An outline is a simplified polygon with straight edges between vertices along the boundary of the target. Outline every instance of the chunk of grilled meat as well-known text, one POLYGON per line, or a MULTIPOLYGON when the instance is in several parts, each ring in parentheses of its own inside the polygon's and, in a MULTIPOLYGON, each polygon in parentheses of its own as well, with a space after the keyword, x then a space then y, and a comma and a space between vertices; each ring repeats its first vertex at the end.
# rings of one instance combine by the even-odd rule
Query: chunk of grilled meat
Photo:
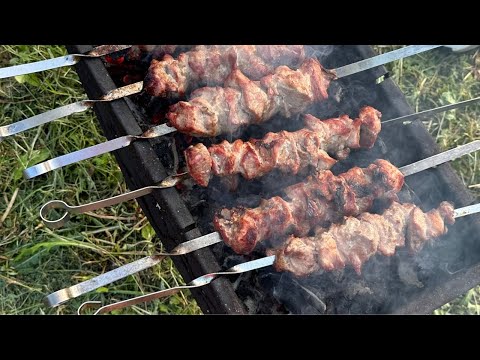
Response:
POLYGON ((264 122, 278 114, 288 117, 304 112, 312 104, 328 98, 327 89, 331 80, 335 78, 334 74, 324 69, 316 59, 307 59, 298 70, 293 70, 285 66, 276 67, 275 73, 264 77, 259 82, 251 81, 238 69, 233 71, 225 82, 224 87, 206 87, 195 90, 188 102, 181 101, 171 106, 166 116, 172 126, 181 132, 200 137, 211 137, 226 133, 234 133, 241 127, 251 124, 264 122))
POLYGON ((269 238, 289 235, 306 236, 310 230, 318 226, 326 226, 333 222, 338 222, 345 216, 357 216, 371 208, 376 198, 387 198, 396 199, 396 195, 402 188, 404 181, 404 176, 397 168, 387 161, 380 159, 366 168, 355 167, 337 177, 329 170, 319 172, 314 176, 308 177, 306 181, 288 187, 284 190, 285 198, 277 196, 264 201, 256 208, 244 208, 222 209, 214 218, 214 226, 226 244, 239 254, 249 254, 258 243, 269 238))
POLYGON ((237 68, 252 80, 258 80, 264 76, 273 72, 276 67, 282 65, 293 67, 300 65, 305 58, 304 45, 212 45, 210 46, 198 46, 193 50, 180 54, 177 59, 167 55, 161 61, 153 60, 151 64, 144 82, 144 87, 147 93, 153 96, 162 97, 169 95, 182 96, 194 89, 204 86, 213 86, 222 85, 232 71, 237 68))
POLYGON ((314 237, 290 237, 284 245, 271 253, 276 255, 274 267, 279 271, 288 271, 297 276, 306 276, 320 270, 330 271, 343 268, 347 265, 351 265, 360 276, 362 266, 369 258, 377 253, 387 256, 392 256, 395 252, 397 247, 407 246, 410 254, 418 253, 428 241, 432 240, 446 233, 447 229, 445 223, 454 224, 454 206, 448 202, 442 202, 438 208, 425 213, 415 205, 394 203, 381 215, 366 213, 361 214, 358 218, 352 217, 345 218, 343 224, 334 224, 328 229, 318 229, 314 237))
POLYGON ((381 128, 380 118, 382 113, 368 106, 361 109, 359 117, 353 121, 347 115, 322 121, 311 115, 305 115, 305 128, 295 132, 282 131, 278 133, 269 133, 262 139, 252 139, 248 141, 237 140, 232 143, 225 141, 208 148, 200 143, 189 147, 185 152, 185 156, 188 170, 193 179, 201 186, 207 187, 212 176, 228 176, 240 174, 247 179, 260 177, 276 169, 286 173, 296 174, 309 166, 313 166, 318 170, 328 170, 338 161, 328 155, 331 155, 340 161, 347 157, 351 149, 366 148, 372 147, 381 128))

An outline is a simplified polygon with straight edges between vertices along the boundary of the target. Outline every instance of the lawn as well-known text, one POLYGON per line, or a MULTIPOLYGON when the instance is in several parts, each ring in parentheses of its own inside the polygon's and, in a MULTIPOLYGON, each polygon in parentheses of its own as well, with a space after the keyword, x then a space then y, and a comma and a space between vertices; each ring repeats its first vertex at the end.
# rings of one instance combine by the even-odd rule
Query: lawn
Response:
MULTIPOLYGON (((0 314, 72 314, 84 300, 103 300, 122 299, 184 283, 170 260, 166 260, 154 268, 53 309, 47 308, 43 303, 44 296, 61 288, 72 285, 161 249, 160 243, 136 203, 132 201, 99 211, 91 216, 77 216, 64 229, 52 231, 44 226, 38 216, 38 209, 49 200, 60 199, 72 204, 81 204, 119 194, 127 190, 121 173, 112 155, 106 155, 58 170, 34 180, 27 181, 22 178, 22 171, 25 167, 59 155, 104 141, 93 112, 89 110, 4 140, 0 145, 0 314)), ((473 52, 459 55, 433 51, 388 65, 394 79, 400 86, 414 109, 419 110, 476 97, 480 94, 480 54, 473 52)), ((0 126, 85 98, 84 92, 73 68, 63 68, 22 77, 0 80, 0 126)), ((480 138, 479 106, 466 108, 438 115, 425 123, 441 148, 446 149, 480 138)), ((34 61, 63 55, 67 52, 60 46, 0 46, 0 67, 34 61)), ((189 292, 163 300, 121 311, 130 314, 196 314, 201 313, 189 292)), ((480 314, 480 286, 437 310, 435 314, 480 314)), ((455 160, 454 166, 467 186, 480 198, 480 173, 476 154, 455 160)), ((375 46, 378 52, 390 51, 393 46, 375 46)))

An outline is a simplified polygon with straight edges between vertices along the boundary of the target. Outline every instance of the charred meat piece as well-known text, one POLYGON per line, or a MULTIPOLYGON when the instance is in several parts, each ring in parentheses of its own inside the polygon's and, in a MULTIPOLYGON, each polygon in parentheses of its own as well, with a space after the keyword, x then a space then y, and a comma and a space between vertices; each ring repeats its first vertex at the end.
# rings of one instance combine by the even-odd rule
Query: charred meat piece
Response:
POLYGON ((273 74, 263 77, 260 81, 256 82, 249 79, 238 69, 234 70, 226 80, 223 87, 206 87, 198 89, 193 92, 189 101, 181 101, 171 106, 166 116, 171 125, 181 132, 200 137, 213 137, 221 134, 237 132, 241 127, 264 122, 278 114, 287 117, 304 112, 310 106, 314 103, 322 101, 328 97, 327 89, 331 80, 335 78, 335 74, 324 69, 316 59, 307 59, 298 70, 293 70, 285 66, 278 67, 273 74))
POLYGON ((454 224, 454 206, 448 202, 442 202, 438 208, 425 213, 415 205, 394 203, 381 215, 366 213, 361 214, 358 218, 352 217, 345 218, 343 224, 334 224, 328 229, 319 229, 314 237, 290 237, 282 247, 274 252, 276 256, 275 265, 276 270, 290 272, 297 276, 306 276, 320 270, 330 271, 343 268, 347 265, 351 265, 360 276, 362 266, 369 258, 377 253, 387 256, 392 256, 395 252, 396 248, 406 246, 411 254, 418 253, 427 242, 447 233, 446 224, 454 224))
POLYGON ((306 236, 310 230, 318 226, 327 226, 332 223, 342 220, 344 216, 357 216, 371 208, 376 198, 396 199, 396 195, 402 188, 404 181, 404 176, 397 168, 387 161, 380 159, 366 168, 355 167, 336 177, 330 170, 320 171, 314 176, 308 177, 306 181, 287 187, 284 191, 284 198, 277 196, 264 201, 256 208, 244 208, 222 209, 214 218, 214 226, 226 244, 239 254, 249 254, 258 243, 272 237, 279 237, 291 234, 298 236, 306 236))
POLYGON ((381 113, 373 108, 368 106, 361 109, 359 118, 352 120, 347 115, 322 121, 311 115, 305 115, 305 128, 295 132, 282 131, 278 133, 269 133, 262 139, 252 139, 248 141, 237 140, 232 143, 225 141, 208 148, 200 143, 189 147, 185 152, 185 156, 188 170, 193 179, 201 186, 207 187, 212 176, 219 176, 223 177, 240 174, 247 179, 258 178, 276 169, 286 173, 296 174, 307 167, 312 166, 318 170, 329 170, 339 160, 343 160, 348 156, 350 149, 367 148, 372 147, 381 128, 380 121, 381 113))
POLYGON ((212 45, 210 46, 198 46, 193 50, 180 54, 177 59, 167 55, 161 61, 153 60, 148 71, 144 84, 147 93, 153 96, 162 97, 169 95, 182 96, 194 89, 204 86, 211 86, 222 85, 232 71, 237 68, 252 80, 258 80, 264 76, 273 72, 276 67, 282 65, 293 67, 300 65, 305 58, 304 45, 212 45))

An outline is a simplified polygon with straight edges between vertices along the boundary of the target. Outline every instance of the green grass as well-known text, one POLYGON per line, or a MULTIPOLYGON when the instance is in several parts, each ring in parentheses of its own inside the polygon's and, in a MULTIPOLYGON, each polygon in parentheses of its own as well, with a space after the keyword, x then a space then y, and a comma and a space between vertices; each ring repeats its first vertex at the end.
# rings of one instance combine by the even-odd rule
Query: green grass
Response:
MULTIPOLYGON (((28 165, 103 141, 103 137, 92 111, 75 115, 7 139, 0 146, 0 314, 72 314, 84 300, 97 300, 109 302, 181 284, 182 280, 171 261, 167 260, 157 267, 111 285, 95 293, 71 301, 55 309, 50 309, 43 305, 44 296, 55 290, 72 285, 161 249, 160 240, 152 238, 153 231, 135 202, 129 202, 95 212, 95 216, 76 216, 64 229, 52 231, 44 227, 38 216, 39 207, 51 199, 60 199, 72 204, 81 204, 126 192, 122 175, 113 157, 106 155, 58 170, 32 181, 22 180, 22 170, 28 165)), ((479 78, 480 56, 472 52, 461 55, 433 51, 388 65, 392 74, 413 107, 418 110, 471 98, 480 95, 480 83, 479 78)), ((17 79, 0 79, 0 126, 85 98, 84 92, 73 68, 63 68, 17 79)), ((444 150, 480 138, 479 107, 471 107, 438 115, 425 124, 444 150)), ((0 46, 0 67, 64 55, 66 50, 59 46, 0 46)), ((200 310, 190 295, 186 293, 160 301, 123 310, 127 314, 157 314, 161 313, 198 314, 200 310)), ((434 312, 437 314, 480 314, 480 288, 476 288, 434 312)), ((465 183, 476 195, 480 197, 480 175, 477 154, 457 159, 453 165, 465 183)), ((376 46, 379 53, 392 50, 392 46, 376 46)))
MULTIPOLYGON (((163 261, 159 266, 104 288, 97 292, 71 301, 53 310, 43 305, 43 297, 49 293, 89 278, 152 253, 161 249, 160 240, 152 238, 153 230, 135 202, 129 202, 100 211, 95 212, 96 217, 76 216, 64 229, 52 231, 45 227, 39 219, 38 210, 46 201, 60 199, 72 204, 80 204, 112 196, 127 191, 122 175, 112 155, 107 155, 64 168, 34 180, 27 181, 22 178, 22 171, 25 167, 59 155, 104 141, 93 111, 75 115, 7 139, 0 146, 0 220, 5 213, 9 203, 13 204, 0 225, 0 314, 41 314, 45 313, 70 314, 85 300, 119 300, 181 284, 183 281, 170 260, 163 261)), ((73 68, 63 68, 20 78, 0 80, 0 125, 8 124, 53 108, 86 98, 77 76, 73 68)), ((61 46, 1 46, 0 51, 0 67, 64 55, 66 51, 61 46)), ((201 311, 187 292, 164 300, 121 311, 130 314, 154 314, 163 313, 196 314, 201 311)))

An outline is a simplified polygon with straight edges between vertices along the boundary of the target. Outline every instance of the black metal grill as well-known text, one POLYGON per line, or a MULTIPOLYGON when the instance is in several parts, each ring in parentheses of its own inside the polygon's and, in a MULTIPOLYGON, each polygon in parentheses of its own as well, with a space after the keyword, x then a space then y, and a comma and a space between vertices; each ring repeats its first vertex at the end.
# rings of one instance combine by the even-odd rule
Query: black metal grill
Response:
MULTIPOLYGON (((278 300, 283 303, 281 312, 289 311, 297 313, 343 313, 347 312, 400 313, 428 313, 480 283, 480 242, 474 240, 480 232, 480 215, 475 215, 459 219, 448 234, 433 247, 428 247, 412 265, 415 269, 415 275, 423 287, 408 285, 398 279, 398 266, 408 266, 410 260, 403 254, 388 259, 377 257, 365 265, 364 277, 360 280, 347 273, 342 277, 332 274, 325 275, 312 285, 312 280, 296 280, 286 275, 276 274, 270 268, 247 275, 233 286, 230 278, 220 278, 208 286, 191 291, 204 313, 244 313, 252 310, 244 300, 251 299, 251 292, 264 292, 263 305, 252 312, 277 312, 266 308, 279 306, 278 300), (382 272, 381 281, 368 277, 382 272), (366 288, 373 293, 363 295, 366 288), (285 287, 293 290, 282 293, 285 287)), ((345 113, 355 116, 362 105, 371 105, 380 110, 385 120, 413 112, 400 90, 390 78, 377 84, 377 79, 387 74, 384 66, 343 79, 330 89, 331 100, 321 106, 316 114, 331 116, 345 113)), ((168 251, 180 243, 211 231, 210 211, 192 210, 195 216, 176 189, 165 189, 139 199, 140 205, 168 251)), ((393 124, 385 126, 373 150, 354 152, 348 159, 332 169, 335 174, 354 166, 366 166, 378 158, 386 158, 399 167, 432 155, 438 152, 438 146, 419 120, 409 125, 393 124)), ((400 195, 403 200, 414 201, 426 210, 438 205, 443 200, 451 201, 458 207, 472 204, 474 199, 448 163, 436 168, 406 178, 407 185, 400 195)), ((158 142, 135 142, 132 146, 116 151, 115 155, 130 189, 136 189, 159 182, 168 175, 158 155, 158 142)), ((95 105, 95 111, 106 137, 110 139, 129 134, 138 135, 143 132, 139 125, 147 122, 137 105, 128 98, 115 102, 95 105)), ((231 252, 222 244, 209 248, 172 259, 186 281, 209 272, 221 270, 220 264, 236 260, 231 252)), ((101 59, 76 64, 78 74, 89 97, 96 98, 116 87, 101 59)), ((334 68, 376 55, 369 46, 335 46, 330 54, 320 60, 326 68, 334 68)), ((88 51, 92 46, 68 46, 70 53, 88 51)))

